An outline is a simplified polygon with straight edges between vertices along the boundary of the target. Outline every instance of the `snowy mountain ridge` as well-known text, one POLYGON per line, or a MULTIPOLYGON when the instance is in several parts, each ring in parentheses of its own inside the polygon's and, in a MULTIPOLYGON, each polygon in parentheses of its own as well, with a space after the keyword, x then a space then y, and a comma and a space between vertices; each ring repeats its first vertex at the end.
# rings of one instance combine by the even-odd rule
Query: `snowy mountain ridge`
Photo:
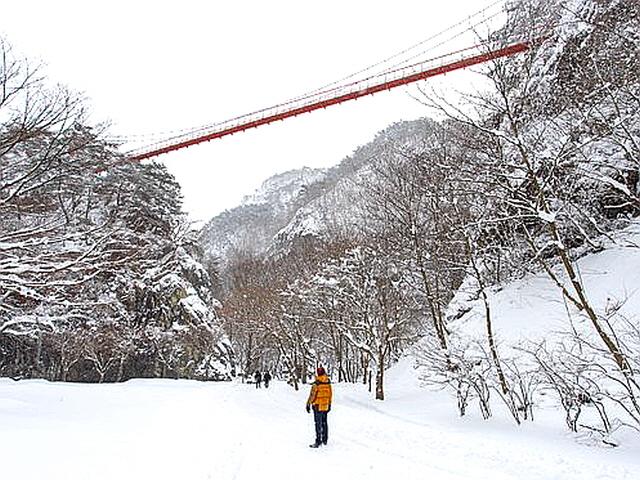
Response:
POLYGON ((201 231, 200 240, 203 247, 209 254, 223 258, 230 252, 239 250, 272 257, 287 253, 298 239, 307 237, 326 239, 340 234, 351 233, 362 225, 364 216, 362 208, 367 182, 371 181, 370 167, 377 159, 385 157, 402 148, 410 149, 420 145, 425 134, 432 126, 432 121, 427 119, 398 122, 379 132, 371 142, 356 149, 353 154, 345 158, 337 165, 329 169, 313 169, 305 167, 275 175, 266 180, 256 192, 245 197, 239 206, 226 211, 210 220, 201 231))
POLYGON ((327 169, 315 169, 307 167, 282 173, 273 176, 264 181, 262 185, 252 194, 245 196, 241 201, 240 206, 268 204, 285 206, 289 204, 293 201, 303 192, 305 187, 322 180, 326 175, 327 169))
POLYGON ((200 231, 200 242, 206 254, 212 257, 221 259, 223 265, 234 255, 242 252, 251 255, 263 255, 269 248, 272 240, 279 230, 285 227, 301 206, 306 204, 316 193, 314 189, 323 183, 327 175, 327 170, 304 167, 300 169, 277 174, 269 178, 252 194, 245 196, 240 205, 225 211, 210 220, 200 231))

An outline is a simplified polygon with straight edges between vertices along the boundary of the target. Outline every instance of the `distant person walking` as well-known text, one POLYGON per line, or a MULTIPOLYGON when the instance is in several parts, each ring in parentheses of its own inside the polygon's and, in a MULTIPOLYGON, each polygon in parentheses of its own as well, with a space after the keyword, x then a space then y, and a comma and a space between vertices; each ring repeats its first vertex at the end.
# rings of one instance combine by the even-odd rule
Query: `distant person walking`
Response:
POLYGON ((309 446, 312 448, 317 448, 321 445, 326 445, 328 440, 328 423, 327 421, 328 413, 331 409, 332 397, 332 389, 330 381, 323 367, 318 367, 316 373, 316 378, 312 385, 306 406, 307 414, 313 409, 316 437, 315 442, 309 446))
POLYGON ((269 383, 271 380, 271 376, 269 372, 267 371, 266 371, 263 376, 263 380, 264 382, 265 388, 268 388, 269 387, 269 383))
POLYGON ((254 375, 255 382, 256 386, 256 388, 261 388, 262 376, 260 372, 261 371, 256 371, 254 375))

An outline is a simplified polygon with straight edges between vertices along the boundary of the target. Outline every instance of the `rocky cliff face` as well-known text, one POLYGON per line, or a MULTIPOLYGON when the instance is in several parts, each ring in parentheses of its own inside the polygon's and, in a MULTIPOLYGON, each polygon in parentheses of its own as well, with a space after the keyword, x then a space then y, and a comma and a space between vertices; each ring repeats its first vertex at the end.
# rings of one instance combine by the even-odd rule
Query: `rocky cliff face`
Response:
POLYGON ((266 252, 274 235, 289 222, 308 195, 307 187, 322 181, 326 175, 326 170, 303 168, 276 175, 266 180, 256 192, 246 196, 238 207, 228 210, 213 218, 204 226, 200 233, 200 241, 207 253, 223 260, 237 250, 260 254, 266 252))

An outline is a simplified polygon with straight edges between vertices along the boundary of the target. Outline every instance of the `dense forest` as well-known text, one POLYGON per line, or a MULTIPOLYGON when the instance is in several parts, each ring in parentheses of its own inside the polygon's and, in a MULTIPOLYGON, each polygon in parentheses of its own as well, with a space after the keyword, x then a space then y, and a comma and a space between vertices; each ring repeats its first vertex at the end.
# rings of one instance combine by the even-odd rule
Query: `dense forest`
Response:
POLYGON ((85 114, 86 101, 62 86, 51 86, 40 69, 14 54, 7 41, 0 43, 0 275, 0 376, 19 378, 35 377, 66 381, 118 381, 141 376, 158 376, 226 379, 234 369, 231 350, 215 310, 217 303, 211 292, 211 272, 199 260, 200 248, 182 212, 179 186, 160 164, 139 165, 126 162, 113 146, 102 140, 100 127, 88 127, 85 114))
POLYGON ((1 45, 0 82, 0 376, 71 381, 119 381, 135 377, 225 379, 267 369, 297 389, 321 363, 336 382, 364 382, 379 401, 385 398, 384 370, 410 351, 428 384, 448 389, 461 416, 473 403, 487 419, 496 401, 507 407, 516 423, 532 419, 537 391, 553 392, 565 412, 568 429, 578 430, 582 405, 595 405, 601 422, 588 427, 604 437, 622 424, 640 430, 640 325, 618 314, 621 303, 602 309, 591 301, 575 262, 585 254, 596 251, 640 214, 640 5, 634 0, 523 0, 509 3, 506 25, 491 35, 495 45, 545 25, 545 35, 532 38, 533 48, 517 56, 494 60, 483 69, 484 90, 465 93, 460 104, 422 84, 417 97, 429 118, 394 124, 331 170, 287 172, 266 183, 262 193, 212 220, 199 232, 192 231, 181 209, 180 188, 161 164, 130 164, 102 136, 100 127, 87 127, 81 99, 61 87, 49 87, 38 71, 14 55, 6 42, 1 45), (543 273, 553 282, 568 311, 566 327, 555 342, 519 345, 517 353, 496 341, 489 293, 531 273, 543 273), (484 328, 481 335, 466 335, 455 321, 474 308, 481 308, 484 328), (577 329, 570 319, 577 315, 584 320, 577 329))

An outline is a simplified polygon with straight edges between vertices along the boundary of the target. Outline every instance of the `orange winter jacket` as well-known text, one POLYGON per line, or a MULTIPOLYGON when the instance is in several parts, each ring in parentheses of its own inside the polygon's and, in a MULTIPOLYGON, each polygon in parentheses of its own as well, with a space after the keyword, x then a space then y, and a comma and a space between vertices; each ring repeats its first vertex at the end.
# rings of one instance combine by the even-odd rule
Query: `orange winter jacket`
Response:
POLYGON ((332 400, 332 390, 329 378, 325 374, 320 376, 317 376, 315 381, 312 385, 310 394, 307 401, 307 405, 311 405, 315 409, 319 411, 328 411, 330 408, 332 400))

